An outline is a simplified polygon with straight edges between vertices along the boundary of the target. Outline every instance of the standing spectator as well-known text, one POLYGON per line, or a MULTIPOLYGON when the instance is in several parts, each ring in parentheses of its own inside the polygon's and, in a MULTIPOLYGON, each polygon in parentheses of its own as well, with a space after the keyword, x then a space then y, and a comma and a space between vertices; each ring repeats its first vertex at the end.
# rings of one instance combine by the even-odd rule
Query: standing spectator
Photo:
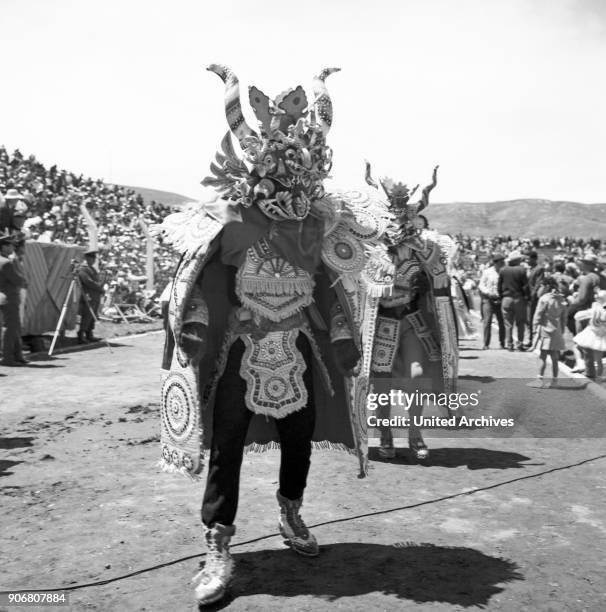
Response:
POLYGON ((9 235, 0 236, 0 291, 5 297, 5 302, 2 306, 3 322, 2 336, 3 358, 2 365, 9 366, 20 366, 28 363, 22 352, 20 311, 19 310, 21 293, 25 280, 12 259, 8 258, 14 253, 14 237, 9 235))
MULTIPOLYGON (((567 325, 569 330, 573 336, 581 332, 588 324, 588 320, 584 319, 576 319, 575 316, 578 312, 591 308, 594 298, 595 291, 599 288, 600 280, 599 276, 596 271, 596 267, 598 259, 596 255, 592 253, 587 253, 581 259, 581 274, 576 282, 577 286, 577 293, 571 303, 568 313, 567 325)), ((575 372, 581 372, 585 370, 585 358, 582 347, 578 348, 574 348, 576 364, 572 371, 575 372)))
POLYGON ((499 271, 498 289, 499 297, 501 298, 502 310, 505 325, 506 347, 509 351, 514 351, 513 330, 514 323, 517 330, 517 341, 514 347, 521 351, 525 350, 523 344, 529 297, 528 277, 525 268, 521 265, 522 257, 520 251, 514 251, 509 255, 508 264, 499 271))
POLYGON ((78 271, 78 276, 81 288, 80 307, 80 312, 81 320, 78 335, 78 343, 83 344, 99 341, 93 335, 97 314, 104 288, 99 278, 99 274, 94 266, 97 256, 97 250, 90 250, 85 253, 85 261, 80 267, 78 271))
POLYGON ((576 316, 577 319, 586 321, 586 325, 582 331, 573 338, 576 344, 584 349, 585 360, 586 364, 586 374, 588 378, 597 378, 604 381, 602 359, 605 352, 606 354, 606 290, 599 290, 592 305, 591 309, 578 312, 576 316))
POLYGON ((23 197, 17 189, 12 188, 7 190, 3 200, 0 197, 0 232, 11 232, 15 230, 20 230, 25 220, 25 214, 27 211, 27 207, 23 201, 23 197), (17 220, 14 219, 17 215, 17 220))
POLYGON ((606 290, 606 253, 599 258, 598 264, 599 284, 600 290, 606 290))
POLYGON ((552 386, 557 386, 559 358, 560 352, 566 349, 563 334, 565 329, 567 304, 565 299, 558 289, 558 281, 552 277, 543 279, 543 285, 546 291, 539 299, 535 310, 533 323, 536 329, 536 341, 540 363, 538 378, 542 381, 546 366, 546 357, 550 356, 552 368, 552 386))
POLYGON ((533 345, 533 321, 539 298, 539 291, 542 281, 545 276, 545 268, 538 264, 538 255, 536 251, 530 251, 528 255, 528 274, 529 296, 528 314, 529 346, 533 345))
POLYGON ((20 290, 19 303, 20 324, 23 327, 25 319, 25 303, 27 295, 27 290, 28 284, 25 275, 24 261, 25 255, 25 239, 20 231, 18 234, 14 235, 14 256, 13 263, 16 270, 23 277, 23 284, 20 290))
POLYGON ((565 262, 560 259, 555 261, 553 266, 554 272, 552 276, 558 284, 558 290, 566 297, 570 295, 572 286, 574 281, 573 277, 565 273, 566 267, 565 262))
POLYGON ((501 309, 501 301, 498 290, 499 274, 504 265, 505 258, 503 254, 497 253, 492 256, 492 264, 483 271, 479 284, 479 291, 481 298, 481 311, 483 327, 483 344, 482 349, 485 350, 489 348, 491 339, 491 331, 493 316, 496 316, 499 332, 499 341, 501 348, 505 348, 505 330, 502 310, 501 309))

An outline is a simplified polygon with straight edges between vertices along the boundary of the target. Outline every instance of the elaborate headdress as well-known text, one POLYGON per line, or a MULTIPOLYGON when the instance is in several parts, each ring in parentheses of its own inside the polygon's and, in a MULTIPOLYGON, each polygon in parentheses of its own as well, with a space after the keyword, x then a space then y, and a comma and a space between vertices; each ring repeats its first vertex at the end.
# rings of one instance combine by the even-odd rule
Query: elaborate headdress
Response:
MULTIPOLYGON (((419 214, 429 205, 429 194, 437 184, 437 172, 439 165, 433 169, 432 182, 423 189, 421 199, 415 203, 410 203, 410 200, 420 185, 416 185, 411 191, 407 185, 400 182, 395 182, 389 178, 380 179, 380 183, 388 199, 388 209, 391 216, 391 221, 385 233, 385 239, 390 246, 398 246, 406 239, 420 234, 425 227, 425 221, 419 214)), ((366 161, 366 182, 378 190, 378 184, 372 179, 370 162, 366 161)))
POLYGON ((235 74, 225 66, 213 64, 207 68, 221 77, 225 84, 225 109, 230 131, 237 137, 243 152, 243 160, 237 156, 232 145, 230 134, 226 134, 221 143, 222 152, 217 153, 215 162, 209 166, 214 176, 207 177, 202 181, 202 185, 215 187, 222 197, 236 201, 245 207, 255 204, 269 217, 276 220, 302 220, 307 216, 312 201, 324 196, 323 182, 331 168, 332 151, 326 144, 325 138, 332 124, 332 105, 324 80, 339 68, 325 68, 313 81, 315 100, 310 110, 305 92, 301 86, 285 91, 272 100, 256 87, 249 87, 249 99, 259 123, 259 134, 248 125, 243 115, 240 101, 239 82, 235 74))

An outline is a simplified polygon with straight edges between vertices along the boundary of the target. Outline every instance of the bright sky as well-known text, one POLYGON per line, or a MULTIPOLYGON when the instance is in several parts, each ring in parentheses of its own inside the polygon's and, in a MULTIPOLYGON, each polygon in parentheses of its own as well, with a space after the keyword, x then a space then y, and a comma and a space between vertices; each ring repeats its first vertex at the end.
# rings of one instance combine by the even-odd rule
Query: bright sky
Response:
POLYGON ((247 103, 247 86, 254 83, 272 97, 300 83, 310 92, 312 77, 327 65, 343 68, 327 80, 334 107, 334 123, 329 138, 335 158, 333 177, 340 186, 353 186, 363 181, 363 158, 372 160, 376 175, 389 175, 409 183, 429 181, 434 164, 442 166, 433 201, 483 201, 528 197, 595 202, 606 202, 606 2, 600 0, 312 0, 302 3, 279 0, 248 1, 0 0, 2 83, 0 103, 0 143, 51 164, 112 182, 158 188, 201 198, 201 180, 227 127, 223 104, 223 85, 217 76, 204 70, 209 63, 227 63, 239 76, 245 114, 251 124, 255 123, 247 103))

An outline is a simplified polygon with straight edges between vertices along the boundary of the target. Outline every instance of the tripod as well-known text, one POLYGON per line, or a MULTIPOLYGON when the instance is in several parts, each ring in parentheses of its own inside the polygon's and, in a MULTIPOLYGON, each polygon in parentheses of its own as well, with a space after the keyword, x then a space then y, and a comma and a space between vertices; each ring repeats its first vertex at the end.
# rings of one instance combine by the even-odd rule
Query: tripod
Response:
MULTIPOLYGON (((61 311, 59 319, 48 354, 50 356, 52 356, 54 349, 64 321, 69 303, 75 287, 77 286, 80 290, 81 299, 83 299, 88 310, 96 323, 98 323, 99 319, 90 304, 88 297, 81 284, 76 267, 78 262, 76 260, 72 260, 71 265, 71 281, 69 286, 67 295, 64 301, 61 311)), ((110 352, 113 353, 108 340, 104 338, 104 341, 110 352)))

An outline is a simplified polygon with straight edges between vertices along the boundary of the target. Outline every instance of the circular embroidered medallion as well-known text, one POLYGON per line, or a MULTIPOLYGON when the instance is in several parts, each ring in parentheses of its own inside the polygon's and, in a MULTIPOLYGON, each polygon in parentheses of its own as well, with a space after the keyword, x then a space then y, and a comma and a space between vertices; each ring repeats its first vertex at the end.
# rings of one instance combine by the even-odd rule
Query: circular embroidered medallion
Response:
POLYGON ((273 401, 278 401, 284 398, 288 390, 288 386, 286 382, 283 378, 274 376, 270 378, 266 381, 264 390, 269 399, 273 401))
POLYGON ((181 443, 187 440, 191 435, 195 426, 195 419, 196 415, 194 397, 194 391, 184 376, 173 371, 165 380, 162 389, 162 404, 161 408, 162 420, 166 431, 175 442, 181 443))
POLYGON ((365 264, 364 250, 360 243, 344 228, 340 226, 335 231, 325 238, 323 246, 322 255, 323 260, 329 267, 338 272, 348 274, 361 272, 365 264))

